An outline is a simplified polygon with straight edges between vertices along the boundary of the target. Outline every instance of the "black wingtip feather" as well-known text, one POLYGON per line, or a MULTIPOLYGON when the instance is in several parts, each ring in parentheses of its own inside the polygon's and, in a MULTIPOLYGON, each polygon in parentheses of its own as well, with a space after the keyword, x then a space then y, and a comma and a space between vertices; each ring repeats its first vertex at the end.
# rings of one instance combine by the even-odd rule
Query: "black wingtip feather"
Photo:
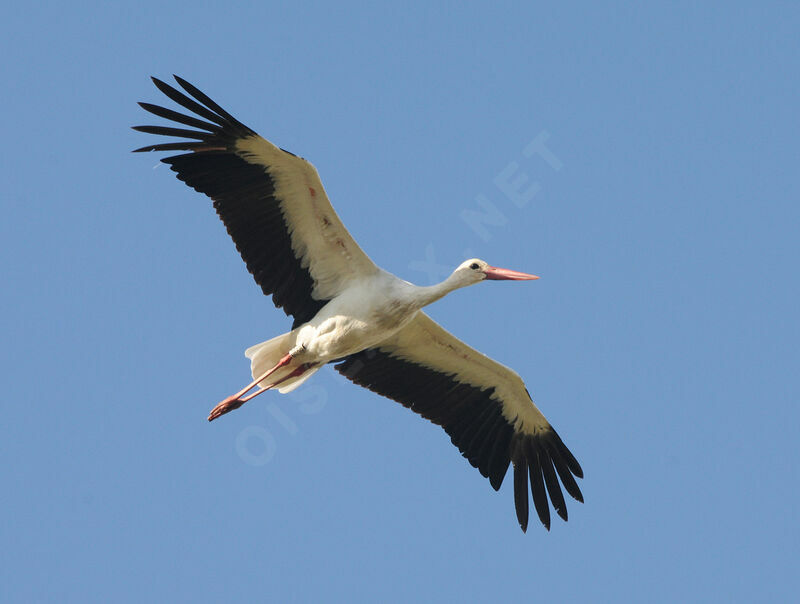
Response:
POLYGON ((550 515, 549 506, 543 480, 541 466, 538 451, 530 438, 526 444, 526 452, 531 462, 529 465, 529 473, 531 485, 532 495, 537 514, 544 527, 549 531, 550 529, 550 515))
POLYGON ((557 473, 562 483, 569 494, 579 502, 583 503, 583 496, 558 447, 550 441, 547 441, 546 444, 557 473))
POLYGON ((524 456, 519 455, 515 457, 513 464, 514 472, 514 495, 516 515, 522 531, 526 533, 528 522, 529 512, 528 481, 528 473, 527 462, 524 456))
POLYGON ((212 135, 210 133, 180 128, 175 128, 163 126, 142 125, 140 126, 133 126, 132 129, 140 132, 164 136, 169 136, 194 139, 206 141, 210 139, 212 135))
POLYGON ((554 508, 557 513, 564 521, 568 521, 568 514, 562 492, 552 464, 550 456, 540 449, 540 453, 539 458, 541 462, 543 474, 549 495, 554 508))
POLYGON ((138 102, 139 106, 148 112, 163 118, 204 130, 213 133, 217 133, 221 132, 220 126, 191 116, 186 115, 176 111, 146 102, 138 102))
POLYGON ((554 443, 572 473, 579 478, 583 478, 583 471, 579 463, 564 443, 556 431, 550 426, 550 437, 554 443))
MULTIPOLYGON (((191 151, 204 150, 209 148, 208 143, 202 142, 184 142, 165 143, 150 145, 133 150, 133 152, 166 151, 180 150, 185 151, 191 151)), ((164 163, 170 163, 164 160, 163 159, 164 163)))
MULTIPOLYGON (((212 110, 196 101, 158 78, 152 77, 151 79, 159 90, 174 102, 204 118, 219 125, 224 128, 232 129, 234 125, 228 120, 212 111, 212 110)), ((250 134, 254 133, 248 128, 244 127, 244 132, 250 134)), ((235 122, 235 125, 241 126, 240 122, 235 122)))
POLYGON ((181 77, 173 74, 174 78, 182 88, 197 100, 213 111, 233 124, 239 124, 239 122, 230 114, 199 89, 181 77))

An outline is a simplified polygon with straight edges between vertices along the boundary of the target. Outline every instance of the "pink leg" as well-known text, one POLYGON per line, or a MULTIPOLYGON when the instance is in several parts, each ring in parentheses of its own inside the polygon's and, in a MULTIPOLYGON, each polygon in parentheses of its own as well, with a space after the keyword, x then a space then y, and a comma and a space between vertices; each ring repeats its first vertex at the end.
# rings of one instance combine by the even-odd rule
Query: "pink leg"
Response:
MULTIPOLYGON (((265 390, 258 390, 250 395, 243 398, 243 395, 256 386, 262 381, 279 369, 286 366, 291 362, 292 358, 290 354, 285 354, 274 367, 264 373, 238 392, 228 397, 219 403, 211 412, 207 421, 212 421, 222 415, 238 408, 243 404, 265 390)), ((266 388, 272 388, 273 384, 266 388)))
POLYGON ((291 378, 300 376, 313 366, 315 364, 305 363, 295 369, 294 371, 273 383, 254 393, 248 396, 244 400, 245 402, 256 396, 264 391, 275 387, 291 378))

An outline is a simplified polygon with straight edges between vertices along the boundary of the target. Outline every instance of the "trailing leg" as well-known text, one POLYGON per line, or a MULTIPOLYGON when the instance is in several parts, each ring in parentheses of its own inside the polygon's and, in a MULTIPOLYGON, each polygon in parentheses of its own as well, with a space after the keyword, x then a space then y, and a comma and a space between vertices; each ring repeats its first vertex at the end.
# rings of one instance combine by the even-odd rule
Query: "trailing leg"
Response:
MULTIPOLYGON (((222 401, 213 409, 208 417, 208 421, 212 421, 222 415, 236 409, 259 394, 275 385, 271 384, 265 388, 259 390, 249 395, 243 396, 248 392, 279 369, 288 365, 292 360, 293 356, 289 353, 281 358, 276 365, 255 379, 240 391, 228 397, 222 401)), ((289 377, 281 378, 281 382, 289 377)))

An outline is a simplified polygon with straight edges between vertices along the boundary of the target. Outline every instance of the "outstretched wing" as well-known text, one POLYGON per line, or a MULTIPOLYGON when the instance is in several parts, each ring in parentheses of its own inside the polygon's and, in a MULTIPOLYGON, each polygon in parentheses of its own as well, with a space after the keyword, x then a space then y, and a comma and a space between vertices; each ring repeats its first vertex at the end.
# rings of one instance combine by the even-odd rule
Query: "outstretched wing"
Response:
POLYGON ((187 152, 162 159, 189 186, 209 196, 249 270, 266 295, 272 295, 275 305, 294 317, 294 327, 313 317, 324 304, 346 288, 351 280, 374 273, 378 269, 352 238, 333 209, 313 164, 277 147, 234 118, 206 95, 184 80, 175 76, 176 81, 188 95, 153 77, 157 89, 193 115, 189 115, 148 103, 140 103, 144 110, 192 129, 167 126, 135 126, 136 130, 152 134, 177 137, 184 140, 145 146, 135 151, 182 151, 187 152))
POLYGON ((527 529, 529 504, 528 486, 530 482, 534 505, 541 521, 548 530, 550 526, 549 498, 557 514, 567 521, 567 510, 558 479, 572 497, 582 502, 583 497, 574 477, 584 477, 580 465, 553 428, 532 401, 521 378, 514 372, 465 344, 421 312, 393 337, 377 346, 350 356, 336 366, 337 370, 355 383, 396 401, 444 428, 464 456, 489 480, 496 491, 500 488, 510 462, 514 468, 514 495, 517 518, 523 531, 527 529))

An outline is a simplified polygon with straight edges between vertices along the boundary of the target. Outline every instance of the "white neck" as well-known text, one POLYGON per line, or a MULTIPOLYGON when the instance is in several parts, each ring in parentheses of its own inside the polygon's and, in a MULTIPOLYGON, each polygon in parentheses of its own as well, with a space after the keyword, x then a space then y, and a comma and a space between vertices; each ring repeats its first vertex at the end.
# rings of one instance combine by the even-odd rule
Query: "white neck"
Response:
POLYGON ((473 281, 468 281, 463 278, 463 273, 454 272, 445 280, 435 285, 429 286, 415 286, 415 301, 421 308, 435 302, 454 290, 473 284, 473 281))

